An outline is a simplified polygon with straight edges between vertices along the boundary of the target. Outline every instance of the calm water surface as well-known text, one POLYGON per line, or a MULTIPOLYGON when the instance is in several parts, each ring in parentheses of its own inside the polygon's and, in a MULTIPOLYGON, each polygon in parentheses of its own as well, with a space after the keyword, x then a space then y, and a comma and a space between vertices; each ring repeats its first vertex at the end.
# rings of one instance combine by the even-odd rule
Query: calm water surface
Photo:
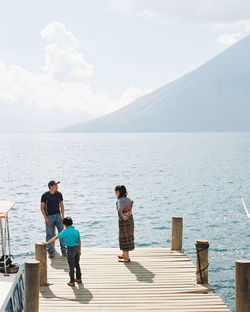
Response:
POLYGON ((34 242, 45 240, 44 222, 40 210, 40 195, 47 190, 47 183, 52 177, 61 180, 59 188, 63 195, 67 215, 71 215, 82 235, 83 247, 118 247, 117 236, 117 219, 113 189, 115 185, 122 183, 126 185, 130 196, 135 202, 134 209, 136 247, 170 247, 171 231, 171 219, 173 215, 184 216, 184 249, 190 258, 195 262, 195 241, 201 238, 209 240, 209 281, 230 308, 234 312, 234 260, 244 258, 250 259, 250 219, 247 219, 240 201, 241 196, 245 198, 246 203, 250 209, 250 133, 148 133, 143 134, 74 134, 0 135, 0 200, 16 200, 16 206, 10 214, 12 249, 16 262, 21 263, 25 260, 34 257, 34 242))

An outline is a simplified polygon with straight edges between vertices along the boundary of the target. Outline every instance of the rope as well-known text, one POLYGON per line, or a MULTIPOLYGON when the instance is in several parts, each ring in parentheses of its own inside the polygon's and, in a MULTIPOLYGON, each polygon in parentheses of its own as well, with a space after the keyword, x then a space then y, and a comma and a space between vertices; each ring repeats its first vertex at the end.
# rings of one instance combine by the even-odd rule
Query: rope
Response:
POLYGON ((202 277, 202 272, 203 272, 208 269, 209 263, 208 264, 205 268, 201 269, 200 258, 199 252, 204 251, 208 249, 209 248, 209 244, 197 244, 196 242, 195 247, 196 245, 196 251, 198 260, 198 264, 199 270, 195 273, 197 274, 199 273, 200 275, 201 283, 204 284, 203 275, 202 277))

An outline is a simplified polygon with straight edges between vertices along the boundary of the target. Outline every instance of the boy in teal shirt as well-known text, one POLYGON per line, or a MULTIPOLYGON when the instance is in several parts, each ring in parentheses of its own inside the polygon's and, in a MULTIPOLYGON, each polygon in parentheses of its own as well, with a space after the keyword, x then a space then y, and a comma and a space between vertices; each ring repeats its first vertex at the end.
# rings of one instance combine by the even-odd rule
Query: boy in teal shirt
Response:
POLYGON ((65 217, 63 220, 63 224, 65 228, 64 230, 47 242, 44 243, 47 245, 53 242, 59 238, 62 239, 63 237, 66 247, 67 245, 67 258, 69 266, 70 272, 69 271, 70 281, 68 284, 70 286, 75 286, 75 281, 78 283, 82 283, 81 276, 81 271, 79 261, 80 261, 81 249, 81 242, 80 235, 79 231, 74 228, 72 219, 69 217, 65 217), (74 268, 76 268, 76 280, 74 277, 74 268))

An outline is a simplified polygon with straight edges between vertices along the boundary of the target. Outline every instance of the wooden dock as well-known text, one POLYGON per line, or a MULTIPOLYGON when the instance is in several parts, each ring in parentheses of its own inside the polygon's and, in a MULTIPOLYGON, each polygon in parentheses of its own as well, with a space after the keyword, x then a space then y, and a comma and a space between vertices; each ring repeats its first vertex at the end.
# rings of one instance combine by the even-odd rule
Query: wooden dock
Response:
POLYGON ((167 311, 189 312, 204 311, 210 312, 225 311, 230 311, 219 296, 208 288, 201 285, 196 285, 195 272, 195 268, 192 262, 184 253, 164 248, 138 248, 131 253, 131 262, 126 264, 118 263, 116 255, 120 253, 119 249, 109 248, 85 248, 81 257, 81 264, 83 283, 71 288, 66 284, 69 280, 67 259, 62 257, 57 251, 54 259, 48 259, 48 282, 53 285, 47 286, 40 287, 39 312, 76 311, 167 311))

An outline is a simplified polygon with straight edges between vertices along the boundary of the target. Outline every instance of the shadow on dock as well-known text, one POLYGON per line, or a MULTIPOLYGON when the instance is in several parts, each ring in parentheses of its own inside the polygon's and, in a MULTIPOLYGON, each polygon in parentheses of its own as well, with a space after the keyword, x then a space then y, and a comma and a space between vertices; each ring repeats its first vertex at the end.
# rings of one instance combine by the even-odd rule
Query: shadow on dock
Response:
MULTIPOLYGON (((56 295, 57 291, 53 292, 52 289, 53 289, 53 285, 52 283, 50 288, 50 286, 41 286, 40 289, 40 293, 43 298, 47 299, 51 299, 55 298, 65 302, 65 301, 78 302, 81 304, 89 304, 89 303, 93 298, 93 297, 92 293, 88 289, 84 287, 84 284, 77 284, 73 287, 66 286, 67 280, 65 280, 65 288, 69 290, 73 289, 72 290, 72 293, 70 290, 71 297, 75 295, 75 298, 70 298, 66 296, 64 297, 56 295)), ((69 272, 68 262, 66 257, 62 257, 60 253, 56 250, 54 252, 55 257, 50 259, 50 264, 52 268, 56 270, 60 270, 65 272, 69 272)), ((58 290, 60 293, 61 289, 61 285, 58 290)))
POLYGON ((51 267, 57 270, 62 270, 63 268, 65 272, 69 272, 68 262, 67 261, 67 257, 62 257, 60 253, 56 252, 58 251, 56 249, 54 252, 54 258, 52 258, 50 259, 51 263, 51 267), (58 261, 58 259, 61 259, 61 261, 58 261))
POLYGON ((83 284, 79 284, 74 287, 72 287, 72 290, 75 296, 75 299, 71 299, 66 297, 62 297, 55 295, 49 286, 44 286, 40 287, 40 294, 41 294, 43 298, 48 299, 56 298, 63 301, 76 301, 80 303, 81 304, 89 304, 89 303, 93 298, 93 296, 91 292, 86 288, 85 289, 83 284))
POLYGON ((155 276, 155 274, 147 269, 142 265, 138 262, 134 261, 132 261, 128 263, 124 263, 124 264, 132 274, 134 274, 139 282, 143 282, 152 283, 154 282, 153 279, 155 276))

